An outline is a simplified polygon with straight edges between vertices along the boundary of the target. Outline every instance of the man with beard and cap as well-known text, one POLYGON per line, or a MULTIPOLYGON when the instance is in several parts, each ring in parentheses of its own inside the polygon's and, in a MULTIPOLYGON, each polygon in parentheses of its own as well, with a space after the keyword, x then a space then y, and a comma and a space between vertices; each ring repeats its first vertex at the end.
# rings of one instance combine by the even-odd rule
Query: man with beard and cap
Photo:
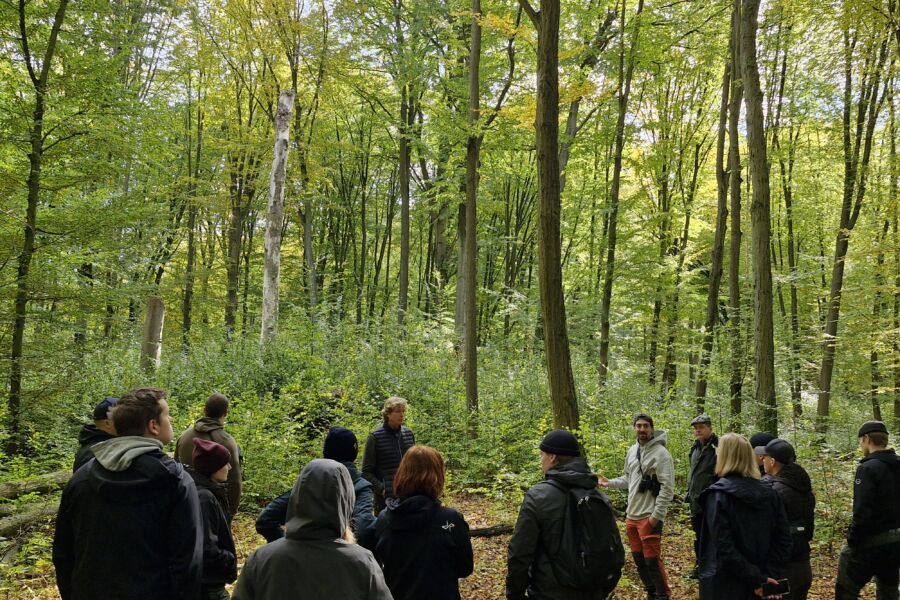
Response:
POLYGON ((197 438, 213 441, 225 447, 229 452, 231 469, 226 483, 227 489, 228 506, 226 513, 230 524, 237 512, 242 492, 242 458, 238 444, 235 440, 224 428, 229 411, 229 400, 224 394, 214 393, 206 401, 204 407, 204 416, 200 418, 180 435, 176 442, 175 460, 189 466, 193 466, 193 439, 197 438))
MULTIPOLYGON (((691 516, 691 523, 695 536, 694 547, 695 559, 699 561, 699 540, 702 523, 702 507, 699 502, 700 494, 718 479, 715 474, 718 438, 713 431, 711 418, 704 413, 694 418, 691 423, 695 441, 690 451, 689 460, 689 469, 687 481, 687 492, 685 499, 689 504, 691 516)), ((697 570, 696 565, 689 575, 693 579, 697 579, 697 570)))
POLYGON ((581 453, 579 445, 574 435, 566 430, 553 430, 544 437, 540 445, 541 466, 545 479, 530 488, 524 498, 508 548, 508 565, 505 596, 506 600, 522 600, 529 598, 548 600, 601 600, 607 598, 618 582, 624 560, 624 553, 612 509, 607 498, 597 490, 597 478, 591 471, 581 453), (572 523, 574 517, 569 516, 570 507, 576 502, 574 496, 576 492, 579 498, 595 499, 609 508, 605 512, 600 504, 596 505, 598 530, 608 533, 607 540, 616 553, 603 567, 607 570, 605 581, 591 589, 575 588, 563 584, 559 578, 572 574, 570 564, 559 564, 566 554, 561 548, 567 539, 565 523, 572 523), (601 516, 604 512, 608 517, 605 526, 601 516))
POLYGON ((93 413, 93 424, 85 424, 79 434, 79 441, 80 447, 76 453, 73 468, 73 473, 94 457, 91 448, 99 443, 116 437, 116 432, 112 417, 112 413, 118 401, 118 397, 107 397, 95 406, 93 413))
POLYGON ((668 508, 674 496, 674 467, 672 458, 666 447, 667 436, 663 430, 655 431, 652 417, 642 413, 634 416, 633 425, 637 441, 629 449, 626 456, 624 475, 614 479, 600 478, 600 486, 628 490, 628 502, 626 518, 626 531, 633 559, 650 600, 667 600, 672 597, 661 555, 661 535, 668 508))
POLYGON ((759 432, 752 435, 749 440, 750 444, 754 450, 755 456, 759 471, 761 477, 765 475, 765 471, 763 461, 765 454, 765 446, 776 437, 768 432, 759 432))
POLYGON ((847 534, 847 544, 841 551, 835 589, 835 600, 857 599, 861 590, 874 576, 878 600, 897 600, 900 595, 898 587, 900 580, 900 458, 893 449, 888 448, 889 436, 885 424, 880 421, 870 421, 863 424, 858 433, 859 445, 865 455, 856 471, 854 482, 853 518, 847 534))
MULTIPOLYGON (((356 498, 351 521, 353 532, 362 545, 370 547, 377 519, 373 513, 373 489, 371 483, 362 477, 356 468, 355 462, 358 452, 358 443, 355 434, 348 429, 341 427, 332 427, 324 440, 323 458, 334 460, 344 465, 350 473, 356 498)), ((288 491, 271 501, 259 515, 256 522, 256 531, 265 538, 269 543, 284 536, 283 526, 286 522, 291 490, 288 491)))
POLYGON ((814 531, 814 513, 816 502, 809 476, 803 467, 796 463, 796 455, 793 446, 783 439, 775 438, 766 445, 764 463, 766 474, 761 481, 771 486, 781 498, 789 524, 792 541, 791 556, 783 567, 784 576, 789 580, 791 599, 796 600, 806 600, 812 583, 812 574, 810 560, 810 544, 814 531))
POLYGON ((64 489, 57 516, 53 547, 53 559, 60 596, 64 600, 194 600, 200 589, 202 570, 203 534, 198 496, 194 482, 181 466, 163 452, 164 445, 173 439, 173 431, 165 391, 143 387, 127 393, 120 398, 113 416, 118 437, 97 444, 91 449, 96 458, 77 471, 64 489))
POLYGON ((238 579, 233 595, 233 600, 285 600, 293 598, 308 600, 334 600, 338 599, 393 600, 385 581, 381 569, 369 551, 354 543, 350 525, 355 497, 351 477, 345 466, 328 459, 314 459, 303 469, 292 490, 285 537, 261 547, 248 558, 238 579))

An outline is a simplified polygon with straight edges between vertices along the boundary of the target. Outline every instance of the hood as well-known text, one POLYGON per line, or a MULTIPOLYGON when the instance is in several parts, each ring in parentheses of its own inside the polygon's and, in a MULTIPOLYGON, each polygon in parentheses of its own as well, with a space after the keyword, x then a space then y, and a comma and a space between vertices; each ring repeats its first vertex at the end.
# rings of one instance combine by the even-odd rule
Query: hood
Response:
POLYGON ((115 437, 98 428, 93 424, 85 424, 79 433, 78 440, 80 445, 90 444, 92 445, 115 437))
POLYGON ((557 481, 568 487, 577 487, 587 489, 594 489, 597 485, 597 476, 592 473, 583 457, 577 457, 576 459, 564 465, 558 465, 553 467, 546 472, 545 478, 557 481))
POLYGON ((141 436, 121 436, 96 444, 91 449, 98 462, 108 471, 119 472, 127 470, 137 457, 154 451, 161 452, 164 445, 158 440, 141 436))
POLYGON ((350 475, 346 468, 338 462, 328 459, 314 459, 302 470, 292 490, 289 502, 286 525, 286 537, 290 539, 303 540, 340 538, 350 525, 352 509, 355 503, 355 494, 350 475))
POLYGON ((87 473, 89 486, 98 496, 115 503, 125 505, 145 503, 149 492, 171 484, 171 480, 183 477, 183 467, 162 453, 162 444, 158 440, 136 436, 123 436, 99 443, 91 448, 97 459, 87 473))
POLYGON ((657 444, 665 447, 667 443, 667 432, 663 430, 654 430, 651 438, 646 445, 642 447, 642 452, 657 444))
POLYGON ((767 500, 773 492, 769 487, 762 484, 759 480, 753 478, 730 475, 719 480, 704 491, 704 495, 713 492, 721 492, 726 493, 747 504, 753 506, 766 506, 767 500))
POLYGON ((207 417, 199 418, 194 425, 194 430, 198 433, 204 433, 208 434, 217 429, 223 429, 223 425, 218 420, 207 417))
POLYGON ((795 463, 784 465, 777 475, 771 477, 772 480, 779 482, 802 493, 808 492, 812 490, 811 480, 808 474, 803 467, 795 463))
POLYGON ((416 530, 421 529, 427 525, 431 518, 435 509, 440 504, 431 498, 423 495, 416 495, 398 501, 394 499, 388 499, 386 517, 389 528, 393 530, 416 530))

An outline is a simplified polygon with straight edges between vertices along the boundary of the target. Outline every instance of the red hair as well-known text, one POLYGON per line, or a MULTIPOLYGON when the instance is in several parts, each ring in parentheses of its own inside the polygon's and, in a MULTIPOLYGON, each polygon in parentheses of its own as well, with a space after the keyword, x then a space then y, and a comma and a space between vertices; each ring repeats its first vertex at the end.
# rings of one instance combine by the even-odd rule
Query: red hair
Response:
POLYGON ((436 500, 442 495, 445 482, 445 464, 442 455, 436 450, 430 447, 422 445, 415 445, 406 452, 394 477, 393 488, 396 495, 401 498, 417 495, 423 495, 436 500))

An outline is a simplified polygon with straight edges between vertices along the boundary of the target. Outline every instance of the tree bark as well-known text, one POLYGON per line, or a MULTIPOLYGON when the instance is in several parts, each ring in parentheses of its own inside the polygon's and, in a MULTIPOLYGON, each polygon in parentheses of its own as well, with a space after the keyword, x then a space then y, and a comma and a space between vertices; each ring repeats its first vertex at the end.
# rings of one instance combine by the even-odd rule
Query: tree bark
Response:
POLYGON ((734 0, 732 16, 731 38, 732 60, 732 83, 729 107, 729 146, 728 167, 731 215, 729 258, 729 327, 731 350, 730 386, 731 430, 740 430, 742 410, 742 393, 744 362, 744 344, 742 336, 741 312, 740 265, 742 232, 741 225, 741 166, 739 128, 740 110, 743 93, 743 79, 738 76, 741 72, 740 31, 741 27, 740 10, 740 0, 734 0))
POLYGON ((27 317, 26 313, 30 295, 28 278, 35 247, 38 205, 40 200, 41 178, 45 145, 44 123, 49 75, 57 47, 58 37, 65 15, 69 0, 61 0, 55 14, 45 50, 40 65, 36 65, 32 58, 26 22, 26 0, 18 0, 19 28, 21 49, 30 80, 35 93, 30 133, 29 172, 27 179, 28 194, 22 248, 17 261, 16 291, 14 302, 14 319, 10 357, 9 391, 7 415, 9 434, 7 448, 8 454, 17 454, 22 444, 21 434, 22 362, 27 317))
MULTIPOLYGON (((579 426, 579 412, 570 357, 562 276, 560 225, 561 200, 560 195, 559 140, 559 81, 558 66, 560 7, 559 0, 543 0, 539 14, 527 0, 520 0, 520 4, 533 22, 538 32, 536 135, 539 192, 540 196, 538 244, 541 306, 545 332, 545 349, 554 425, 576 430, 579 426)), ((470 226, 469 235, 474 234, 470 226)))
POLYGON ((724 69, 716 148, 716 159, 715 168, 717 187, 717 202, 716 225, 712 252, 706 310, 706 318, 703 331, 703 339, 698 367, 695 394, 698 414, 704 412, 707 389, 708 373, 713 348, 715 328, 718 321, 718 313, 719 293, 723 271, 724 244, 727 226, 728 208, 728 187, 725 166, 725 142, 727 126, 728 102, 731 85, 731 64, 727 62, 724 69))
POLYGON ((756 0, 742 0, 741 35, 742 78, 745 89, 745 101, 752 187, 751 220, 751 239, 754 283, 755 359, 756 392, 755 399, 761 411, 760 429, 776 436, 778 423, 775 390, 773 302, 770 246, 771 240, 769 172, 763 110, 763 95, 760 85, 756 46, 757 21, 760 2, 756 0))
POLYGON ((279 308, 280 262, 281 239, 284 226, 284 193, 289 144, 289 133, 295 90, 285 90, 280 93, 275 120, 275 141, 270 180, 264 248, 263 295, 261 321, 261 343, 265 344, 273 340, 277 335, 277 329, 279 308))
MULTIPOLYGON (((187 353, 190 347, 190 333, 192 326, 192 307, 194 292, 196 252, 197 252, 196 236, 198 209, 196 201, 196 189, 200 171, 203 130, 203 113, 200 104, 200 96, 198 92, 198 100, 196 118, 197 135, 196 146, 192 159, 190 144, 190 135, 188 142, 188 168, 190 180, 188 194, 188 218, 187 249, 182 306, 182 346, 183 352, 187 353)), ((188 132, 191 128, 192 115, 189 107, 187 118, 188 132)), ((191 92, 189 80, 188 94, 190 99, 191 92)))
POLYGON ((165 309, 163 302, 158 296, 152 296, 148 299, 142 338, 140 358, 141 369, 148 373, 154 371, 160 364, 162 345, 162 336, 164 323, 165 309))
POLYGON ((844 71, 843 124, 844 180, 840 225, 836 239, 831 282, 824 329, 823 356, 819 376, 819 391, 817 409, 816 432, 827 433, 829 423, 831 390, 846 257, 848 252, 850 236, 859 216, 866 189, 866 180, 877 116, 885 97, 890 77, 885 77, 885 91, 879 95, 882 73, 887 55, 887 37, 882 39, 876 56, 867 56, 866 65, 872 71, 863 76, 856 111, 855 132, 851 123, 854 52, 857 42, 858 31, 844 30, 844 50, 845 66, 844 71))
POLYGON ((469 135, 467 142, 466 167, 466 222, 468 229, 468 234, 465 239, 465 280, 471 283, 465 287, 465 333, 464 342, 466 399, 468 414, 468 433, 471 438, 476 438, 478 421, 477 346, 476 288, 477 274, 477 201, 479 182, 479 171, 480 149, 482 138, 478 130, 480 114, 480 66, 482 33, 480 24, 481 12, 481 0, 472 0, 471 8, 472 12, 471 37, 469 61, 468 118, 469 135))
POLYGON ((615 148, 613 172, 610 190, 610 200, 606 263, 600 311, 601 331, 599 358, 599 382, 601 387, 605 386, 609 370, 610 319, 611 302, 615 270, 617 235, 617 221, 620 196, 621 176, 625 138, 625 120, 640 33, 641 17, 644 4, 643 0, 639 0, 634 17, 634 29, 626 67, 625 46, 625 22, 626 0, 622 0, 622 11, 620 19, 620 28, 621 42, 619 54, 619 71, 617 100, 618 110, 615 137, 615 148))

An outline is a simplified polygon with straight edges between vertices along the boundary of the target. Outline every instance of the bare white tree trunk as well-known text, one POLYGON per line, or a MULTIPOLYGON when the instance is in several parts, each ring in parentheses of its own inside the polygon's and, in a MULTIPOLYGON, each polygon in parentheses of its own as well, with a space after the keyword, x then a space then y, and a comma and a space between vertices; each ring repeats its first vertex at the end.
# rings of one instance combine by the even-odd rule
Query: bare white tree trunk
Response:
POLYGON ((140 367, 147 372, 152 371, 158 367, 161 359, 162 336, 165 312, 163 301, 157 296, 151 296, 148 300, 140 354, 140 367))
POLYGON ((282 232, 284 225, 284 193, 289 143, 289 133, 295 92, 290 90, 280 92, 275 122, 275 140, 273 160, 271 169, 264 250, 263 292, 262 309, 261 343, 266 344, 277 336, 277 325, 279 309, 280 263, 280 251, 282 232))

